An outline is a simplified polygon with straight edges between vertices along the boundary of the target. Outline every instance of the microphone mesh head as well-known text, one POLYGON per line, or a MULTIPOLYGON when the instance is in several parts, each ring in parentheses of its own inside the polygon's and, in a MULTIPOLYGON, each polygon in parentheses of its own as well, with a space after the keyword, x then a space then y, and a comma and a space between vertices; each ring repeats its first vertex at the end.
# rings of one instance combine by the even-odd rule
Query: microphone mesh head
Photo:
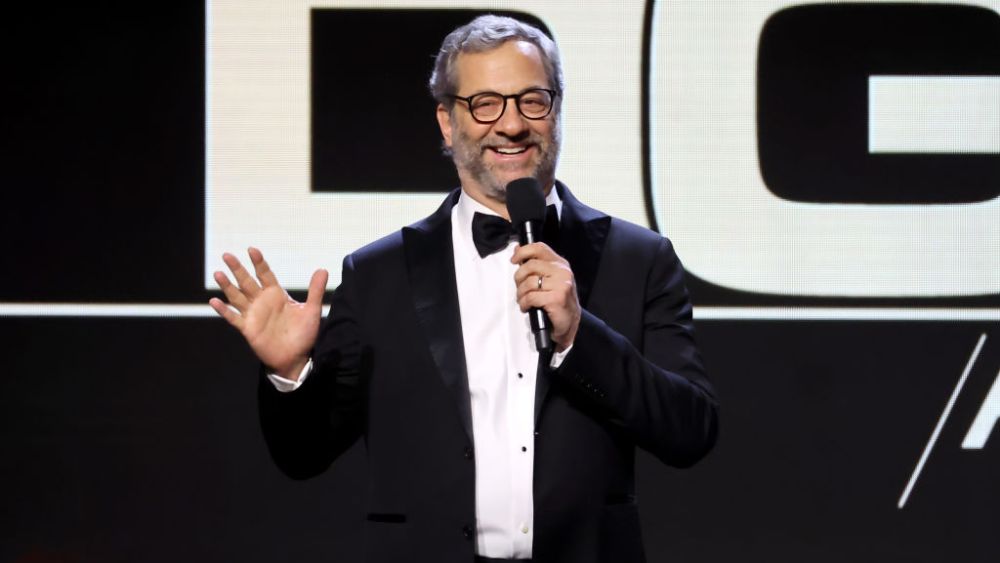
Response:
POLYGON ((516 226, 528 221, 542 223, 544 222, 546 213, 545 196, 538 181, 531 177, 527 177, 514 180, 507 185, 506 192, 507 209, 512 223, 516 226))

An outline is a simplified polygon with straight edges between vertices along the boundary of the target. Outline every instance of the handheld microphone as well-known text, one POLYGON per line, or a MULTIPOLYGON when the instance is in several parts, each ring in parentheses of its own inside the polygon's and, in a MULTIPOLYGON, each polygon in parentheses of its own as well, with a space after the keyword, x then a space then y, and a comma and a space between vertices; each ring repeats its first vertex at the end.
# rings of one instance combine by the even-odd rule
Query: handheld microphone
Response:
MULTIPOLYGON (((533 243, 541 240, 546 214, 545 197, 538 181, 531 177, 527 177, 514 180, 507 185, 506 192, 507 207, 511 222, 517 230, 520 244, 524 245, 533 243)), ((551 350, 553 346, 551 338, 551 323, 543 309, 531 308, 529 312, 529 318, 537 350, 541 352, 551 350)))

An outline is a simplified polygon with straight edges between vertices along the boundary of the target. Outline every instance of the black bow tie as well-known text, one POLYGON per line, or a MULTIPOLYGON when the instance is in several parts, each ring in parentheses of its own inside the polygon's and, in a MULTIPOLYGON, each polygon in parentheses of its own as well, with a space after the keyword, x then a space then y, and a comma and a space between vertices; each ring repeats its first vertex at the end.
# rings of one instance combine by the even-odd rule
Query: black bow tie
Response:
MULTIPOLYGON (((473 217, 472 226, 473 241, 479 255, 483 258, 506 247, 511 239, 517 236, 517 230, 511 223, 502 217, 476 212, 473 217)), ((547 208, 542 240, 553 247, 558 233, 559 218, 555 205, 548 205, 547 208)))

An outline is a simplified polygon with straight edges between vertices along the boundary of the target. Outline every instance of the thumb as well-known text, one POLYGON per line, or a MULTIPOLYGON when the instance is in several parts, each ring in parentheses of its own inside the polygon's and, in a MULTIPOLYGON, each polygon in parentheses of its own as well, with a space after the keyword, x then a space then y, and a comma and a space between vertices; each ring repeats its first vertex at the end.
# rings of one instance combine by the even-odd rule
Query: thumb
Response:
POLYGON ((309 284, 307 298, 306 302, 308 306, 318 308, 322 307, 322 300, 328 281, 329 274, 327 270, 323 269, 319 269, 313 273, 309 284))

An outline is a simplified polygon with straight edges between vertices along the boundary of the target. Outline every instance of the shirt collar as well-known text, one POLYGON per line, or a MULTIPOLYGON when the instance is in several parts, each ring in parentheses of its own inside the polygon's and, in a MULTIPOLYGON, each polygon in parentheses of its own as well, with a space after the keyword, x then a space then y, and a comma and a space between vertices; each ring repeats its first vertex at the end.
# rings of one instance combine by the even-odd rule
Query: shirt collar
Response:
MULTIPOLYGON (((477 212, 489 215, 499 216, 499 214, 490 209, 467 194, 463 188, 456 206, 457 219, 460 225, 467 230, 471 229, 471 225, 474 214, 477 212)), ((555 205, 557 213, 561 221, 561 209, 563 203, 558 194, 557 190, 554 185, 549 191, 545 201, 546 205, 555 205)))

